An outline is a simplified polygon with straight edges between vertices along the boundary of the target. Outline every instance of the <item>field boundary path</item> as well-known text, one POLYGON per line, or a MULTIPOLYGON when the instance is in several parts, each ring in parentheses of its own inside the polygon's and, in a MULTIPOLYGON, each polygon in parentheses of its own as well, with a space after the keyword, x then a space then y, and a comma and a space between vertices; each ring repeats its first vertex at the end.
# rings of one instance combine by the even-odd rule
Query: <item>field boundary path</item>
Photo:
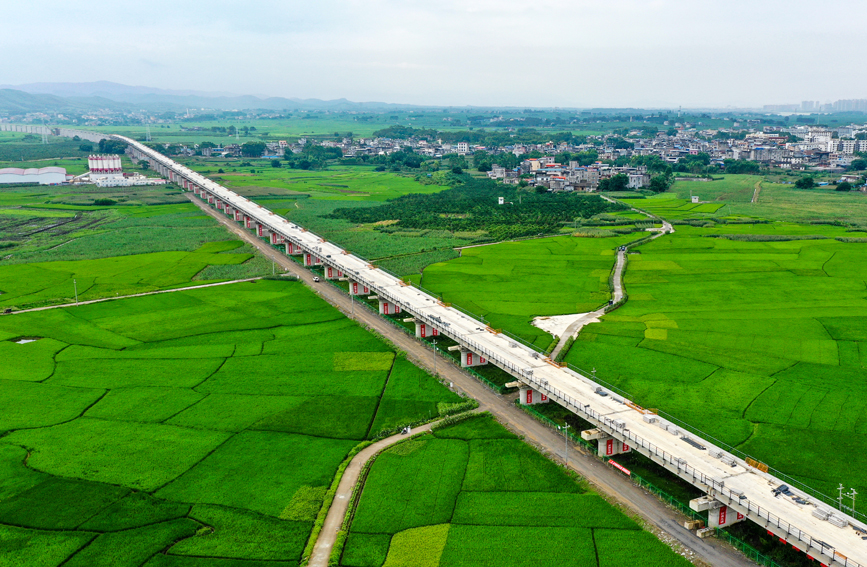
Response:
POLYGON ((264 275, 259 277, 249 278, 234 280, 191 286, 146 292, 128 295, 103 298, 77 302, 47 306, 13 311, 5 315, 11 315, 52 309, 73 307, 98 303, 152 295, 192 290, 254 281, 263 279, 264 275))
POLYGON ((758 199, 761 189, 761 185, 762 181, 757 181, 755 184, 754 189, 754 193, 752 198, 751 203, 755 203, 759 200, 758 199))
MULTIPOLYGON (((586 313, 581 317, 570 324, 561 336, 557 345, 551 352, 549 357, 555 360, 570 339, 576 338, 583 327, 597 320, 606 313, 606 304, 595 311, 586 313)), ((626 263, 627 250, 618 249, 612 284, 613 284, 612 299, 615 304, 619 302, 624 298, 623 285, 623 274, 626 263)), ((652 219, 660 221, 663 225, 661 229, 647 229, 655 233, 649 238, 652 240, 674 231, 673 226, 667 221, 644 211, 630 207, 634 211, 646 215, 652 219)), ((600 197, 612 203, 620 203, 620 201, 600 194, 600 197)))
MULTIPOLYGON (((681 546, 696 556, 702 564, 718 567, 755 567, 754 563, 728 545, 714 538, 700 539, 681 525, 686 518, 667 506, 655 496, 637 486, 619 472, 591 456, 582 453, 576 445, 570 443, 569 457, 565 464, 592 484, 598 492, 627 508, 657 530, 666 533, 681 546)), ((409 336, 378 315, 366 309, 357 309, 353 312, 350 297, 331 285, 314 283, 313 274, 254 235, 191 195, 186 195, 197 206, 243 240, 255 246, 268 258, 295 275, 318 295, 342 311, 345 315, 387 338, 398 348, 406 352, 408 360, 433 373, 434 353, 414 338, 409 336)), ((456 366, 439 362, 436 373, 456 391, 464 393, 480 403, 478 411, 488 411, 509 429, 550 457, 562 454, 564 443, 563 437, 516 406, 512 399, 499 395, 456 366)))

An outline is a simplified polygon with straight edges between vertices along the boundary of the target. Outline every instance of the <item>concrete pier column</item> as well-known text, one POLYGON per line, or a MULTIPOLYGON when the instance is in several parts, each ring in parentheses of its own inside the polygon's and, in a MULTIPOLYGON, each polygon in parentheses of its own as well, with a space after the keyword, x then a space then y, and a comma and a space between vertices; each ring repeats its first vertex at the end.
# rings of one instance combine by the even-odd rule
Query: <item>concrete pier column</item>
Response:
POLYGON ((719 509, 708 511, 708 526, 713 528, 718 527, 725 527, 745 520, 746 516, 727 506, 721 506, 719 509))
POLYGON ((291 242, 285 242, 286 252, 287 255, 300 255, 304 253, 299 246, 291 242))
POLYGON ((370 292, 369 288, 365 285, 361 283, 350 280, 349 285, 349 291, 350 295, 368 295, 370 292))
POLYGON ((599 437, 598 444, 598 456, 608 456, 608 457, 625 453, 631 452, 631 447, 626 443, 614 438, 607 436, 599 437))
POLYGON ((415 321, 415 337, 420 338, 435 337, 440 335, 439 330, 432 326, 417 319, 415 321))
POLYGON ((282 244, 283 242, 283 237, 275 232, 271 232, 270 237, 270 244, 275 245, 282 244))
POLYGON ((379 298, 379 313, 386 315, 392 315, 401 313, 401 307, 395 303, 379 298))
POLYGON ((519 389, 519 400, 521 405, 533 405, 543 403, 548 403, 549 401, 548 397, 544 394, 531 388, 522 385, 519 389))
POLYGON ((256 228, 257 236, 262 237, 263 237, 265 228, 261 225, 262 224, 256 223, 256 228))
POLYGON ((304 253, 304 265, 308 267, 322 265, 321 259, 315 255, 310 253, 304 253))
POLYGON ((344 277, 342 270, 329 266, 325 267, 325 279, 338 279, 344 277))
POLYGON ((245 228, 250 229, 254 228, 254 224, 255 224, 250 217, 245 215, 244 218, 245 228))
POLYGON ((488 362, 484 356, 478 354, 466 349, 461 348, 461 366, 465 368, 479 366, 488 364, 488 362))
POLYGON ((240 222, 244 220, 244 216, 241 212, 236 209, 234 211, 234 220, 240 222))

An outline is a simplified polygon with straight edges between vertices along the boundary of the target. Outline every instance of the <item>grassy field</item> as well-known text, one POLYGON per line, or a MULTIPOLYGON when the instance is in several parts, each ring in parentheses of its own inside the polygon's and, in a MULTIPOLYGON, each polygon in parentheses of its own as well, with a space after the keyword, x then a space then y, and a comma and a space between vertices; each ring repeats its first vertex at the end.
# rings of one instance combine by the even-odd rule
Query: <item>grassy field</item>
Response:
POLYGON ((392 447, 377 458, 367 477, 340 562, 345 567, 415 566, 444 567, 481 566, 502 567, 532 565, 597 565, 622 565, 625 558, 642 556, 642 566, 687 566, 687 562, 568 474, 500 426, 490 416, 482 415, 392 447), (519 545, 524 540, 533 541, 531 546, 519 545))
POLYGON ((436 414, 441 406, 461 399, 298 283, 263 279, 257 282, 0 317, 0 355, 6 363, 0 371, 0 555, 11 565, 56 565, 69 558, 67 565, 177 565, 214 564, 214 557, 297 564, 328 485, 341 461, 354 446, 381 431, 436 414), (39 339, 25 344, 15 342, 21 336, 39 339))
POLYGON ((164 252, 124 256, 95 260, 61 261, 22 264, 0 265, 0 307, 23 308, 75 301, 76 293, 79 301, 146 292, 192 284, 194 279, 208 281, 231 279, 271 274, 271 264, 253 255, 252 249, 243 247, 241 241, 227 241, 206 244, 193 252, 164 252))
POLYGON ((596 366, 598 376, 628 391, 645 407, 658 407, 831 495, 839 482, 867 490, 867 469, 856 447, 867 441, 865 379, 867 375, 867 301, 864 290, 867 273, 867 244, 834 239, 864 236, 836 226, 776 224, 718 225, 710 229, 679 227, 676 233, 639 247, 640 254, 631 254, 625 281, 629 299, 625 306, 584 329, 567 356, 568 361, 585 368, 596 366), (831 452, 822 450, 831 443, 848 449, 831 452))
MULTIPOLYGON (((835 221, 867 226, 867 196, 860 192, 837 192, 832 185, 808 190, 796 189, 792 183, 798 178, 792 177, 790 183, 773 182, 763 175, 724 175, 709 181, 677 180, 670 191, 664 194, 643 199, 625 199, 625 203, 671 220, 695 219, 734 218, 742 217, 801 223, 808 223, 816 221, 835 221), (694 205, 690 202, 690 196, 698 196, 702 203, 694 205), (756 203, 751 201, 758 192, 756 203)), ((774 176, 773 180, 789 179, 785 177, 774 176)))
POLYGON ((226 162, 220 159, 204 161, 190 159, 188 165, 198 170, 209 170, 209 178, 243 194, 293 195, 306 194, 315 199, 332 199, 348 201, 384 201, 412 193, 435 193, 448 188, 440 185, 418 183, 413 177, 387 172, 375 172, 373 166, 331 166, 326 170, 301 170, 271 167, 269 161, 255 160, 255 167, 239 167, 237 162, 226 162), (221 167, 227 173, 221 174, 215 172, 221 167))
POLYGON ((638 237, 633 235, 608 238, 578 238, 567 236, 506 243, 464 249, 460 258, 427 266, 421 281, 422 286, 442 295, 445 302, 451 302, 485 318, 493 327, 506 329, 544 348, 551 342, 551 336, 531 325, 533 317, 587 312, 596 309, 610 299, 608 279, 615 260, 615 248, 638 237))
POLYGON ((79 301, 170 288, 197 281, 227 280, 271 274, 273 267, 249 247, 243 247, 174 188, 99 189, 94 187, 0 189, 0 306, 22 308, 74 300, 76 281, 79 301), (113 205, 97 206, 92 203, 98 198, 110 198, 118 202, 113 205))

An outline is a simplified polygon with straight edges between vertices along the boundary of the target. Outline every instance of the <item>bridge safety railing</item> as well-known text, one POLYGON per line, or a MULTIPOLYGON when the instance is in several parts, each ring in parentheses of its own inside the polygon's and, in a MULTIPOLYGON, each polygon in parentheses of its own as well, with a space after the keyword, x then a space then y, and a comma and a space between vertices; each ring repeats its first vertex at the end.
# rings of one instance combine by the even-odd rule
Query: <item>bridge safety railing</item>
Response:
MULTIPOLYGON (((453 332, 454 338, 523 380, 535 384, 538 388, 549 392, 550 397, 559 399, 567 407, 580 414, 585 414, 595 422, 614 431, 648 453, 675 467, 679 474, 690 477, 708 487, 714 496, 721 496, 759 518, 785 532, 791 536, 847 567, 863 567, 858 563, 848 559, 826 543, 814 538, 768 511, 751 502, 740 494, 735 494, 720 483, 689 466, 685 460, 672 455, 626 429, 616 427, 611 420, 593 411, 588 404, 580 404, 577 400, 541 381, 501 356, 466 336, 453 332)), ((714 438, 666 414, 664 418, 702 438, 714 438)), ((633 399, 626 392, 597 378, 594 373, 592 381, 627 399, 633 399)), ((820 500, 826 501, 831 499, 791 478, 792 484, 803 487, 803 491, 814 495, 820 500)), ((178 164, 146 147, 146 151, 160 157, 167 167, 174 170, 178 164)), ((377 287, 357 273, 350 275, 374 291, 377 287)), ((221 193, 236 194, 207 179, 207 184, 221 193)), ((713 440, 734 455, 745 455, 723 442, 713 440)), ((579 377, 587 379, 587 373, 569 364, 568 369, 578 373, 579 377)), ((538 348, 516 337, 508 335, 528 348, 538 352, 538 348)), ((483 320, 471 313, 458 309, 476 320, 483 320)), ((185 176, 199 175, 185 170, 185 176)))

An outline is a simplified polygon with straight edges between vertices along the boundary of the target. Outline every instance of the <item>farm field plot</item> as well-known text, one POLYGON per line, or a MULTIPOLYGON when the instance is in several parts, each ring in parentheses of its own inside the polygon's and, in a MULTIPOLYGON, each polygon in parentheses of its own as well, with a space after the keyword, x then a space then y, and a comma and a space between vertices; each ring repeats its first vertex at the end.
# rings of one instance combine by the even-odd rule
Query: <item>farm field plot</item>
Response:
POLYGON ((421 286, 443 295, 443 299, 484 317, 492 327, 505 329, 543 348, 551 342, 551 336, 530 324, 534 317, 589 312, 610 300, 608 279, 616 259, 615 251, 618 246, 634 240, 636 236, 622 236, 606 238, 580 238, 565 236, 462 249, 461 257, 447 262, 434 264, 425 268, 421 286))
POLYGON ((339 565, 347 567, 413 566, 420 565, 433 567, 563 565, 585 566, 598 564, 617 565, 620 558, 642 556, 642 566, 686 566, 690 564, 566 472, 515 437, 490 417, 484 414, 397 445, 381 454, 372 466, 356 509, 339 565), (532 545, 519 545, 521 541, 532 541, 532 545), (608 543, 602 549, 597 541, 608 543))
POLYGON ((688 199, 679 199, 672 193, 665 193, 642 199, 623 198, 622 202, 629 205, 666 219, 673 220, 689 218, 701 218, 710 217, 725 205, 725 203, 693 203, 688 199))
POLYGON ((839 227, 774 224, 718 225, 711 229, 679 227, 676 233, 639 247, 640 254, 630 254, 625 282, 630 301, 597 324, 586 326, 568 354, 567 361, 585 369, 595 365, 599 377, 617 385, 646 407, 657 407, 830 495, 840 482, 867 490, 867 464, 857 448, 867 441, 867 343, 867 292, 867 244, 835 240, 835 235, 857 235, 839 227), (797 239, 805 233, 826 236, 821 239, 797 239), (778 240, 785 233, 793 234, 792 240, 778 240))
POLYGON ((221 560, 267 561, 269 565, 297 565, 328 486, 340 464, 355 446, 380 432, 428 417, 461 399, 296 281, 259 280, 255 282, 0 317, 0 499, 0 556, 14 564, 43 565, 118 565, 122 566, 216 564, 221 560), (16 342, 25 335, 34 342, 16 342))
MULTIPOLYGON (((243 272, 244 264, 254 258, 253 253, 231 253, 242 247, 240 240, 206 244, 191 252, 162 252, 89 260, 42 262, 24 264, 0 265, 0 307, 13 306, 18 308, 74 301, 76 290, 79 301, 145 292, 191 284, 191 280, 199 274, 230 275, 243 272)), ((266 274, 263 266, 252 275, 266 274)), ((213 276, 212 280, 225 279, 213 276)))
MULTIPOLYGON (((373 166, 330 166, 328 170, 298 170, 286 168, 272 168, 269 163, 263 164, 258 163, 256 168, 233 167, 237 172, 217 173, 209 173, 211 178, 231 189, 239 189, 243 193, 245 188, 266 188, 273 189, 272 194, 292 195, 300 193, 309 194, 311 198, 322 199, 384 201, 412 193, 434 193, 449 188, 441 185, 419 183, 412 178, 388 172, 375 172, 373 166), (257 173, 249 173, 252 168, 257 173)), ((202 162, 191 162, 199 169, 203 168, 202 162)), ((213 172, 214 165, 208 163, 208 167, 213 172)))

